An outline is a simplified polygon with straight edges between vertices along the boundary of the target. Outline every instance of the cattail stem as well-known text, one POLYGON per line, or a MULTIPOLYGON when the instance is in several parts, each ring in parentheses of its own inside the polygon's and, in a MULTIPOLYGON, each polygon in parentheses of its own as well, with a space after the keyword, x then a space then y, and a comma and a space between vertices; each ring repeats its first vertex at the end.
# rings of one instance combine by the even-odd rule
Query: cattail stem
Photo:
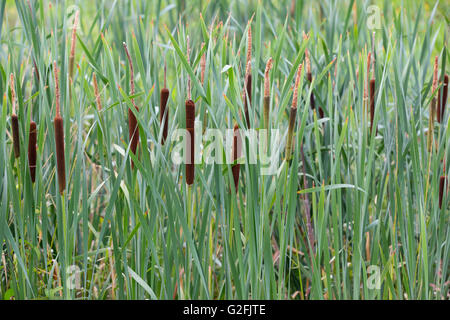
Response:
MULTIPOLYGON (((137 148, 139 141, 139 131, 136 117, 133 111, 129 107, 128 112, 129 132, 130 148, 134 155, 136 154, 137 148)), ((123 42, 123 46, 129 63, 130 73, 130 95, 133 96, 135 92, 134 75, 134 70, 132 61, 127 46, 125 42, 123 42)), ((138 113, 139 109, 136 105, 133 97, 131 97, 131 101, 133 106, 138 113)), ((134 168, 134 163, 135 162, 131 161, 132 169, 134 168)))
POLYGON ((446 75, 445 73, 443 86, 441 88, 438 96, 437 111, 437 120, 440 124, 444 120, 445 110, 448 92, 448 86, 449 78, 447 74, 446 75))
POLYGON ((12 125, 13 146, 15 158, 19 158, 20 156, 20 146, 19 125, 18 118, 16 114, 16 97, 15 86, 14 77, 12 73, 11 72, 10 76, 11 100, 12 104, 11 127, 12 125))
POLYGON ((232 152, 232 160, 234 164, 232 166, 232 171, 233 179, 235 187, 235 192, 239 191, 238 190, 239 181, 240 169, 240 164, 237 162, 241 155, 242 143, 241 136, 240 138, 239 128, 237 124, 235 124, 234 129, 233 141, 232 152))
POLYGON ((195 148, 194 149, 195 141, 195 134, 194 130, 195 116, 195 104, 192 100, 188 99, 185 104, 186 112, 186 129, 189 135, 186 141, 186 149, 188 150, 186 160, 186 184, 190 186, 194 181, 194 174, 195 166, 194 162, 195 148))
POLYGON ((30 121, 30 130, 29 134, 28 151, 28 160, 31 179, 32 183, 36 182, 35 181, 36 163, 36 153, 37 133, 37 129, 36 122, 32 121, 30 121))
POLYGON ((65 154, 64 137, 63 120, 61 116, 60 109, 60 94, 59 83, 58 70, 57 65, 55 60, 53 63, 54 69, 55 93, 56 115, 54 119, 55 139, 55 143, 57 163, 57 171, 59 190, 60 194, 64 193, 66 181, 65 170, 65 154))

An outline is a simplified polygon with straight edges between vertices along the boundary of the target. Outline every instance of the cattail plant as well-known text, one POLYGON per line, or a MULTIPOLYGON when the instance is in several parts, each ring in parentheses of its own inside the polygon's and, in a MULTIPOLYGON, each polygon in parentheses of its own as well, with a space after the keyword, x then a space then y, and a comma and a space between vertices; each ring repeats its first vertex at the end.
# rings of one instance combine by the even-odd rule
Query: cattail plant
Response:
POLYGON ((447 74, 445 74, 443 84, 438 95, 437 112, 437 120, 440 124, 444 120, 445 110, 448 92, 448 84, 449 78, 447 74))
MULTIPOLYGON (((312 84, 312 74, 311 69, 310 54, 308 49, 306 47, 305 52, 305 56, 306 72, 307 78, 310 84, 311 82, 312 84)), ((311 92, 310 99, 310 106, 312 110, 316 109, 315 102, 315 97, 313 92, 311 92)), ((320 118, 324 118, 324 113, 322 108, 320 106, 319 109, 319 114, 320 118)), ((303 39, 306 40, 309 38, 303 31, 303 39)))
POLYGON ((13 145, 14 153, 16 159, 20 156, 20 146, 19 127, 18 118, 16 114, 16 99, 15 88, 14 77, 12 73, 10 75, 11 96, 12 108, 11 123, 12 127, 13 145))
MULTIPOLYGON (((436 97, 434 96, 432 100, 430 105, 429 120, 428 137, 427 142, 428 150, 431 151, 432 147, 433 140, 434 124, 434 120, 436 105, 436 97)), ((438 67, 438 56, 436 56, 435 59, 433 75, 432 88, 432 92, 434 93, 437 87, 438 67)))
MULTIPOLYGON (((195 136, 194 128, 195 120, 195 104, 191 98, 191 85, 190 78, 188 75, 187 92, 187 99, 185 103, 186 121, 186 130, 189 134, 189 139, 186 140, 186 149, 190 151, 188 151, 189 159, 186 159, 186 184, 189 186, 193 184, 194 180, 195 169, 194 158, 194 154, 195 150, 194 146, 195 136)), ((189 63, 190 50, 189 41, 189 37, 187 37, 187 59, 189 63)))
POLYGON ((249 107, 251 107, 251 103, 252 99, 251 94, 252 83, 251 68, 251 62, 252 40, 252 36, 250 23, 249 21, 248 36, 248 43, 246 60, 245 83, 244 89, 243 92, 244 110, 247 126, 249 129, 250 127, 250 122, 249 107))
POLYGON ((60 194, 64 193, 66 181, 65 170, 65 152, 64 141, 63 120, 61 116, 60 107, 60 93, 58 71, 56 60, 53 63, 55 86, 55 94, 56 114, 54 119, 55 137, 55 141, 57 164, 57 174, 58 178, 59 190, 60 194))
POLYGON ((79 10, 77 10, 75 14, 74 22, 72 32, 71 39, 71 43, 69 61, 69 80, 72 81, 73 79, 73 72, 75 55, 76 41, 76 34, 79 17, 79 10))
MULTIPOLYGON (((130 146, 132 152, 136 155, 137 148, 139 141, 139 131, 136 118, 133 111, 129 107, 128 110, 129 134, 130 146)), ((129 63, 130 73, 130 96, 133 96, 135 92, 134 75, 134 70, 132 61, 127 46, 125 42, 123 42, 123 46, 129 63)), ((137 113, 139 109, 136 105, 133 97, 131 97, 131 102, 137 113)), ((132 168, 134 168, 134 162, 131 160, 132 168)))
POLYGON ((166 86, 166 64, 165 62, 164 69, 164 80, 163 87, 160 92, 160 125, 162 129, 162 135, 161 142, 163 146, 167 138, 168 130, 168 122, 169 112, 168 108, 166 108, 169 95, 169 91, 166 86))
POLYGON ((273 61, 271 56, 267 62, 264 75, 264 96, 263 105, 264 111, 263 109, 264 119, 264 127, 265 129, 269 129, 269 123, 270 103, 270 83, 269 74, 270 70, 272 67, 273 61))
POLYGON ((239 128, 237 124, 235 124, 234 129, 233 141, 232 152, 232 160, 234 164, 232 166, 232 172, 236 193, 238 190, 239 179, 240 171, 240 165, 237 161, 241 155, 241 145, 242 143, 239 131, 239 128))
MULTIPOLYGON (((200 65, 201 77, 201 81, 202 87, 204 84, 205 75, 206 63, 206 53, 204 53, 201 58, 200 65)), ((202 43, 201 48, 202 51, 204 49, 205 43, 202 43)))
POLYGON ((303 64, 300 64, 298 68, 295 83, 292 103, 290 111, 289 120, 288 134, 286 148, 286 160, 291 160, 292 147, 294 131, 296 120, 297 110, 298 90, 298 86, 299 86, 302 69, 303 64))

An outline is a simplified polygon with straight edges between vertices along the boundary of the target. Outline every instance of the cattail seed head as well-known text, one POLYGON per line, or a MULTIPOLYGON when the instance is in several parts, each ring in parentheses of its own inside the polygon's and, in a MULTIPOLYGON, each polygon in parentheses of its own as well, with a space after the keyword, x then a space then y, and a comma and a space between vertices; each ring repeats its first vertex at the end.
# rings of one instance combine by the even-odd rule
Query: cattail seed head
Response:
POLYGON ((28 144, 28 160, 31 179, 32 183, 36 182, 35 181, 36 163, 36 153, 37 133, 37 129, 36 122, 32 121, 30 123, 29 141, 28 144))
POLYGON ((98 85, 95 72, 94 74, 93 72, 93 84, 95 97, 98 111, 101 111, 102 109, 102 105, 100 97, 99 88, 98 90, 98 85))
POLYGON ((55 137, 56 156, 57 160, 57 171, 59 190, 60 194, 64 193, 66 181, 65 170, 65 152, 64 139, 63 120, 60 115, 56 115, 54 119, 55 137))
POLYGON ((72 31, 71 42, 70 52, 69 61, 69 79, 72 80, 74 64, 75 53, 76 41, 76 33, 78 24, 79 16, 79 10, 77 10, 75 14, 74 22, 72 31))
POLYGON ((270 70, 272 67, 273 63, 273 59, 270 57, 267 62, 264 75, 264 97, 266 97, 270 96, 270 79, 269 74, 270 70))
MULTIPOLYGON (((436 111, 436 106, 437 100, 435 95, 432 99, 430 106, 429 117, 429 126, 428 130, 427 143, 428 151, 431 152, 432 148, 433 141, 434 135, 434 119, 436 111)), ((432 87, 432 92, 434 93, 437 87, 438 77, 438 56, 435 57, 435 58, 433 74, 432 87)))
POLYGON ((194 149, 195 141, 195 134, 194 130, 195 116, 195 103, 191 100, 187 100, 185 104, 186 110, 186 129, 189 135, 188 139, 186 141, 187 145, 186 146, 187 151, 188 149, 187 155, 189 159, 186 159, 186 185, 192 185, 194 181, 194 169, 195 171, 194 157, 195 147, 194 149))
MULTIPOLYGON (((251 64, 249 67, 249 62, 251 61, 252 45, 252 36, 251 25, 251 21, 249 21, 248 34, 247 52, 246 59, 246 65, 247 67, 251 68, 251 64)), ((249 71, 246 71, 246 74, 251 72, 251 69, 247 70, 249 71)))
POLYGON ((370 111, 370 127, 372 131, 372 129, 374 120, 375 106, 375 79, 371 79, 369 83, 369 91, 370 99, 369 97, 370 111))
POLYGON ((58 68, 55 60, 53 64, 55 87, 55 94, 56 114, 54 119, 55 139, 55 144, 57 163, 57 171, 59 190, 60 194, 64 193, 66 181, 65 170, 65 154, 64 137, 63 120, 61 116, 60 109, 60 94, 59 85, 58 68))
MULTIPOLYGON (((206 53, 204 53, 201 58, 200 64, 201 72, 201 81, 202 87, 204 84, 205 73, 206 63, 206 53)), ((205 43, 202 43, 201 50, 203 50, 205 43)))
POLYGON ((164 144, 167 138, 168 130, 168 123, 169 111, 167 107, 167 103, 169 95, 169 90, 166 88, 162 88, 160 94, 160 126, 162 126, 163 133, 161 142, 164 146, 164 144))
POLYGON ((11 72, 10 76, 11 100, 12 104, 11 127, 12 125, 13 146, 15 158, 18 158, 20 155, 20 146, 19 125, 18 118, 16 114, 16 99, 15 88, 14 77, 12 73, 11 72))
MULTIPOLYGON (((136 117, 133 112, 129 107, 128 112, 129 132, 130 148, 134 155, 136 154, 137 148, 139 141, 139 131, 136 117)), ((135 92, 134 75, 134 70, 132 60, 126 43, 123 41, 123 46, 129 63, 130 73, 130 95, 133 96, 135 92)), ((138 113, 139 108, 135 105, 134 98, 130 98, 133 106, 138 113)), ((132 160, 132 168, 134 168, 134 163, 132 160)))
MULTIPOLYGON (((235 124, 234 129, 233 141, 232 152, 232 159, 233 163, 237 161, 240 157, 241 155, 242 143, 239 131, 239 128, 237 124, 235 124)), ((232 165, 232 172, 235 189, 236 193, 238 190, 239 181, 240 169, 240 163, 236 163, 232 165)))
POLYGON ((251 66, 251 61, 249 61, 246 68, 245 84, 244 89, 243 95, 244 105, 244 110, 247 126, 249 129, 250 127, 250 121, 249 108, 249 104, 251 107, 251 91, 252 83, 251 66))
POLYGON ((442 209, 442 205, 444 197, 444 190, 446 183, 447 185, 447 190, 448 188, 448 180, 446 176, 440 176, 439 187, 439 208, 442 209))
POLYGON ((438 96, 437 111, 437 119, 440 124, 444 119, 446 103, 448 95, 448 86, 449 78, 447 74, 445 74, 444 78, 444 82, 441 88, 438 96))

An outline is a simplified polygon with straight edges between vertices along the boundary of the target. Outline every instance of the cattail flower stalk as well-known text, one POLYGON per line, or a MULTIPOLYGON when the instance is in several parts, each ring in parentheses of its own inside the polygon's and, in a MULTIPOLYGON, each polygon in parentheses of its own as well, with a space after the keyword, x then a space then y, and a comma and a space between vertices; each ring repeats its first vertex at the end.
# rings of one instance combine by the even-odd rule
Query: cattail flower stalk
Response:
MULTIPOLYGON (((188 98, 185 103, 186 121, 186 131, 188 132, 189 136, 185 143, 187 143, 186 148, 188 150, 185 168, 186 174, 186 183, 189 187, 194 183, 195 167, 194 161, 195 149, 194 147, 195 143, 195 134, 194 130, 195 118, 195 103, 191 99, 191 89, 190 78, 188 75, 187 96, 188 98)), ((187 59, 189 63, 190 50, 189 37, 187 37, 187 59)))
POLYGON ((251 107, 251 103, 252 99, 251 94, 252 83, 251 66, 251 62, 252 40, 252 35, 250 23, 249 21, 248 36, 248 43, 246 60, 245 83, 243 96, 244 104, 244 110, 247 126, 249 129, 250 127, 250 122, 249 107, 251 107))
MULTIPOLYGON (((431 152, 432 148, 433 139, 434 125, 434 120, 436 105, 436 97, 433 97, 433 98, 430 105, 429 120, 428 136, 427 143, 429 152, 431 152)), ((435 59, 433 75, 432 88, 432 92, 434 93, 437 87, 438 67, 438 56, 436 56, 435 59)))
POLYGON ((168 123, 169 111, 167 107, 167 103, 169 95, 169 91, 166 86, 166 64, 165 62, 164 69, 164 82, 163 87, 160 92, 160 126, 162 129, 162 135, 161 142, 163 146, 167 138, 168 132, 168 123))
POLYGON ((236 193, 238 190, 240 171, 240 163, 239 165, 238 160, 241 156, 242 142, 240 135, 239 128, 237 124, 235 124, 234 129, 233 141, 232 152, 232 160, 234 164, 232 166, 232 172, 235 188, 236 193))
POLYGON ((11 123, 12 127, 13 145, 14 152, 15 158, 19 158, 20 154, 20 146, 19 125, 18 118, 16 112, 16 99, 15 86, 14 77, 12 73, 11 72, 10 77, 11 96, 12 108, 11 123))
MULTIPOLYGON (((131 146, 130 147, 132 152, 136 155, 137 148, 139 141, 139 131, 136 117, 130 107, 128 110, 129 132, 129 138, 131 146)), ((133 96, 135 92, 134 75, 134 70, 132 61, 127 46, 125 42, 123 42, 124 49, 129 63, 130 73, 130 95, 133 96)), ((136 105, 133 97, 131 97, 131 102, 137 113, 139 109, 136 105)), ((132 168, 134 168, 134 163, 132 160, 132 168)))
POLYGON ((270 70, 272 67, 273 62, 272 58, 269 58, 266 65, 264 77, 264 96, 263 105, 264 111, 263 109, 264 119, 264 127, 265 129, 269 129, 269 123, 270 103, 270 81, 269 74, 270 70))
POLYGON ((302 69, 303 64, 300 64, 298 68, 296 77, 292 103, 290 111, 289 121, 288 134, 286 148, 286 158, 287 160, 291 160, 291 155, 293 146, 292 145, 293 141, 294 130, 296 122, 297 109, 298 91, 298 86, 299 86, 302 69))
MULTIPOLYGON (((201 81, 202 87, 204 84, 205 75, 206 63, 206 53, 204 53, 201 58, 200 65, 201 77, 201 81)), ((201 49, 202 51, 206 43, 202 43, 201 49)))
POLYGON ((57 164, 57 171, 59 190, 60 194, 64 193, 66 183, 65 168, 65 152, 64 139, 63 120, 61 116, 60 107, 60 93, 58 71, 56 60, 53 63, 55 86, 55 94, 56 114, 54 119, 55 137, 56 152, 57 164))
POLYGON ((97 74, 93 73, 93 81, 94 93, 97 107, 98 111, 101 111, 102 109, 102 105, 99 91, 98 87, 97 78, 96 80, 96 75, 97 74))
POLYGON ((444 119, 446 103, 448 95, 448 88, 449 76, 445 73, 444 80, 444 81, 439 93, 438 97, 437 110, 437 121, 441 124, 444 119))
POLYGON ((37 127, 36 122, 32 121, 31 119, 30 124, 29 140, 28 145, 28 158, 30 174, 32 183, 36 182, 35 181, 36 165, 36 154, 37 132, 37 127))
POLYGON ((76 41, 76 33, 78 24, 79 16, 79 10, 77 10, 75 14, 74 22, 72 32, 71 39, 71 43, 69 61, 69 80, 72 81, 74 64, 75 55, 76 41))
MULTIPOLYGON (((308 49, 306 47, 305 52, 305 59, 306 75, 309 83, 312 83, 312 74, 311 69, 310 54, 308 49)), ((310 99, 310 106, 312 110, 316 109, 314 92, 311 92, 310 99)), ((320 118, 324 118, 324 113, 322 108, 320 106, 319 109, 319 114, 320 118)), ((304 40, 308 40, 308 36, 303 32, 303 36, 304 40)))

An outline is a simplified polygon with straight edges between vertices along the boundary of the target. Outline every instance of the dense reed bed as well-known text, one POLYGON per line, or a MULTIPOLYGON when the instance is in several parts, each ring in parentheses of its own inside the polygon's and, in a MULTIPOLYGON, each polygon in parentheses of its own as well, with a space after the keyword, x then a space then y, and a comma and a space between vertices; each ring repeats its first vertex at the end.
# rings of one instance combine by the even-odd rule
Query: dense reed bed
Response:
POLYGON ((449 161, 450 149, 449 110, 447 105, 449 53, 445 2, 376 1, 380 24, 366 1, 298 1, 105 1, 0 1, 0 241, 0 299, 449 299, 450 271, 449 161))

